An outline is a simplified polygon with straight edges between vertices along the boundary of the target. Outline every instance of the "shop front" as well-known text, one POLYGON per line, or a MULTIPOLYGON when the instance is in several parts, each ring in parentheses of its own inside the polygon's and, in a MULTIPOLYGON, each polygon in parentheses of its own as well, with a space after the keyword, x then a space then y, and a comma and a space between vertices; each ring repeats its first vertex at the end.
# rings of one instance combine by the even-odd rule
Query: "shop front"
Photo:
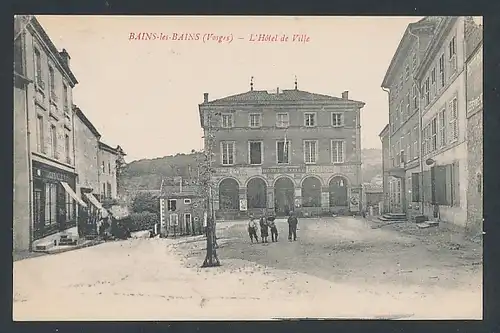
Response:
POLYGON ((76 174, 66 171, 34 161, 33 162, 33 204, 34 208, 33 235, 33 240, 37 240, 45 237, 71 228, 77 226, 77 205, 86 206, 86 204, 78 197, 74 191, 76 182, 76 174))

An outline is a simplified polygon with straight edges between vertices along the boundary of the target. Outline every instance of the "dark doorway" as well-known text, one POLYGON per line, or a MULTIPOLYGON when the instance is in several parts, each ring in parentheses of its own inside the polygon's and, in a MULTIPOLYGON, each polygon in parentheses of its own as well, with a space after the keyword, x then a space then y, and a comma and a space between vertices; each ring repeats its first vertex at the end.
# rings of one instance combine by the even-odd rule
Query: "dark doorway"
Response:
POLYGON ((294 184, 289 178, 283 177, 278 179, 275 183, 274 189, 275 195, 275 209, 276 215, 281 216, 288 215, 290 211, 294 209, 294 184))
POLYGON ((229 178, 225 178, 219 185, 219 204, 220 210, 239 210, 239 186, 236 180, 229 178))
POLYGON ((266 208, 267 200, 266 201, 267 191, 267 186, 264 180, 260 178, 253 178, 248 182, 247 187, 247 201, 248 209, 257 208, 266 208))
POLYGON ((321 207, 321 182, 315 177, 308 177, 303 181, 302 186, 302 207, 321 207))
POLYGON ((348 207, 348 195, 347 191, 348 187, 345 178, 339 176, 331 179, 329 185, 329 207, 348 207))

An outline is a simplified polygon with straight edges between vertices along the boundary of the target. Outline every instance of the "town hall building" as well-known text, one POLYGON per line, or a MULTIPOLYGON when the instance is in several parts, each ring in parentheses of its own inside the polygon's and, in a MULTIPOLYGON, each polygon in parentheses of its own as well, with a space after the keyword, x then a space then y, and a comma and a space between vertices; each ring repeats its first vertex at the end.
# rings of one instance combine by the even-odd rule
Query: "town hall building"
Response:
POLYGON ((208 93, 204 93, 204 101, 199 107, 201 125, 204 130, 205 144, 215 141, 213 159, 215 191, 214 196, 214 209, 218 218, 235 218, 264 213, 284 216, 294 209, 300 216, 314 216, 326 214, 356 212, 360 211, 361 179, 360 113, 365 103, 348 99, 348 91, 343 92, 340 98, 299 90, 295 81, 295 89, 274 91, 254 90, 252 82, 249 91, 209 102, 208 93), (215 140, 207 140, 210 134, 215 140))

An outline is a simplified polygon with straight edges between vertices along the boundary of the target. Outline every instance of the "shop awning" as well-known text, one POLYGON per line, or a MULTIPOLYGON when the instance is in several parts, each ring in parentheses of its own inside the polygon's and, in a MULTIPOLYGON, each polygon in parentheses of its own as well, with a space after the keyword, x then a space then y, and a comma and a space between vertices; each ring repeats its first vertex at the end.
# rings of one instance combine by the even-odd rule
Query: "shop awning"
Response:
POLYGON ((61 180, 61 184, 67 193, 77 202, 82 206, 85 207, 87 207, 86 203, 80 198, 77 195, 69 185, 65 182, 62 182, 61 180))
POLYGON ((105 210, 104 209, 102 205, 92 193, 85 193, 85 195, 92 204, 97 208, 101 210, 105 210))

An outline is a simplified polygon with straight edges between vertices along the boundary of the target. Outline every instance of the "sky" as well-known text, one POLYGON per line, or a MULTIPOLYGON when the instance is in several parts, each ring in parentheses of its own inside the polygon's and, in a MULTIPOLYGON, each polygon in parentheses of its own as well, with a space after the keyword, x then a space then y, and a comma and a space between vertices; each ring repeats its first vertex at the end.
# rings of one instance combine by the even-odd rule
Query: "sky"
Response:
POLYGON ((103 141, 113 146, 120 145, 127 154, 126 161, 185 153, 202 148, 202 133, 198 113, 198 104, 203 102, 203 93, 209 93, 210 100, 248 91, 252 75, 255 90, 293 89, 296 75, 300 90, 340 97, 343 91, 349 91, 349 98, 367 103, 361 112, 361 148, 381 148, 379 133, 388 122, 388 95, 379 87, 407 25, 422 17, 244 17, 136 16, 36 16, 59 50, 65 48, 71 56, 70 66, 79 83, 73 90, 73 100, 101 133, 103 141), (152 33, 171 37, 175 34, 200 34, 200 40, 142 40, 130 39, 131 34, 152 33), (288 42, 253 42, 252 37, 260 34, 288 36, 288 42), (205 35, 227 37, 220 42, 211 40, 203 42, 205 35), (295 34, 308 36, 308 42, 292 42, 295 34))

